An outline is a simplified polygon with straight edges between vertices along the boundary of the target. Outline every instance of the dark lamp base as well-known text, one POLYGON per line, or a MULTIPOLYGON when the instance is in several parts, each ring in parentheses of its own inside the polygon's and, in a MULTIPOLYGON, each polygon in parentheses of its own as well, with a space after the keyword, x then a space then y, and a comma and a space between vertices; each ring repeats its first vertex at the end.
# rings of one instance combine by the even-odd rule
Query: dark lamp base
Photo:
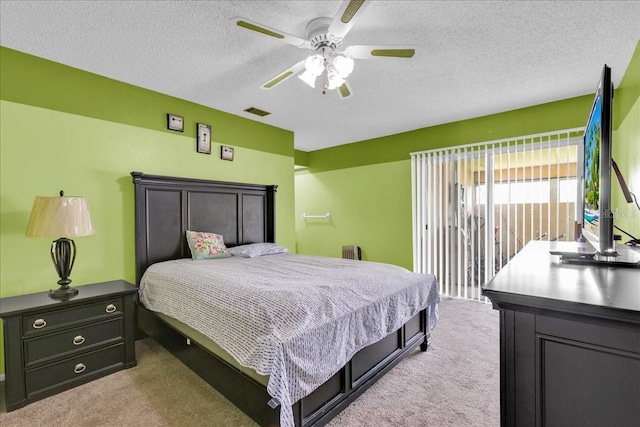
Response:
POLYGON ((68 299, 73 297, 78 294, 78 290, 70 287, 71 279, 69 279, 76 255, 76 247, 74 241, 64 237, 53 241, 51 249, 51 257, 59 277, 58 284, 60 288, 56 290, 50 290, 49 297, 56 299, 68 299))
POLYGON ((50 290, 49 295, 49 297, 56 299, 61 299, 70 298, 78 294, 78 289, 67 286, 62 286, 62 287, 54 291, 55 290, 50 290))

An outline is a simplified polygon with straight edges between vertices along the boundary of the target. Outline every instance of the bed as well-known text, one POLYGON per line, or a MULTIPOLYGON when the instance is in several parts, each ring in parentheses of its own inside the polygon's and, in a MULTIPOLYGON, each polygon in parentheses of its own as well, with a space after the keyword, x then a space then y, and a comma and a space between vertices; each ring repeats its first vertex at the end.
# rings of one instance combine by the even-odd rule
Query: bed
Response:
MULTIPOLYGON (((339 367, 318 377, 323 382, 315 384, 298 399, 295 393, 274 393, 274 384, 281 376, 279 371, 260 369, 245 360, 241 364, 233 346, 215 336, 217 326, 203 327, 200 321, 196 322, 150 309, 139 301, 137 308, 137 323, 141 332, 155 339, 246 414, 263 426, 279 425, 314 426, 324 425, 407 355, 417 348, 426 351, 429 344, 429 328, 434 325, 436 307, 439 300, 435 278, 424 276, 430 282, 421 293, 421 304, 396 326, 387 322, 384 327, 392 327, 386 334, 355 349, 339 367)), ((277 186, 244 184, 159 176, 132 172, 135 193, 136 281, 146 283, 158 272, 177 270, 176 277, 184 283, 198 282, 199 278, 190 276, 195 264, 202 270, 209 261, 193 261, 184 235, 187 230, 214 231, 224 236, 224 243, 229 247, 275 241, 275 197, 277 186)), ((302 263, 311 265, 320 261, 314 257, 283 253, 263 257, 256 261, 232 258, 213 260, 213 269, 234 268, 245 272, 252 264, 269 271, 276 264, 284 264, 290 271, 302 263)), ((243 344, 253 344, 251 324, 244 317, 242 310, 229 316, 236 318, 237 324, 247 323, 249 328, 232 327, 243 344)), ((363 268, 367 264, 360 261, 332 259, 331 269, 352 268, 363 268)), ((254 316, 252 308, 257 303, 244 295, 242 309, 254 316)), ((295 373, 288 373, 291 384, 308 381, 297 379, 295 373)), ((286 282, 285 277, 279 277, 274 282, 286 282)), ((399 304, 390 303, 384 307, 395 307, 399 304)), ((147 305, 157 309, 148 298, 147 305)), ((252 277, 246 277, 243 281, 252 282, 252 277)), ((393 310, 393 319, 400 319, 393 310)), ((309 348, 319 349, 317 343, 309 348)), ((387 273, 382 271, 378 275, 383 276, 387 273)))

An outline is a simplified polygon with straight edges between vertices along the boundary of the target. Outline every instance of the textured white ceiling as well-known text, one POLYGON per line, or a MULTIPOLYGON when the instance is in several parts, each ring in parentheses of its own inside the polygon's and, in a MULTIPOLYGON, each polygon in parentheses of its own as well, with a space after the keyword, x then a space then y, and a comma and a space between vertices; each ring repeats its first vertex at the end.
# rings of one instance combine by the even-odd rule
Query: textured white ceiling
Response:
POLYGON ((355 95, 342 101, 333 91, 325 95, 293 77, 270 91, 262 90, 258 86, 311 53, 235 25, 229 18, 241 16, 303 38, 307 21, 320 16, 333 17, 342 3, 336 1, 0 1, 0 45, 286 129, 295 131, 295 148, 308 151, 593 93, 604 62, 611 66, 614 83, 617 87, 640 38, 640 1, 601 2, 588 1, 371 1, 342 44, 414 45, 418 50, 413 59, 357 60, 349 81, 355 95), (242 111, 250 105, 273 113, 263 119, 242 111))

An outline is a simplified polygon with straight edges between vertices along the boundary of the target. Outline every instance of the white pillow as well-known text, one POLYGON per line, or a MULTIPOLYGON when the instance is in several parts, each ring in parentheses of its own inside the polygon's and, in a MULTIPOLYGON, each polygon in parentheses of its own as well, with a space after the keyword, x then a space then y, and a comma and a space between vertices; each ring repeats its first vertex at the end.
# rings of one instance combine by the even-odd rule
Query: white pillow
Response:
POLYGON ((282 253, 289 253, 288 249, 282 246, 278 245, 274 243, 266 243, 256 243, 237 246, 227 249, 227 252, 232 254, 234 256, 238 256, 251 258, 266 255, 282 253))

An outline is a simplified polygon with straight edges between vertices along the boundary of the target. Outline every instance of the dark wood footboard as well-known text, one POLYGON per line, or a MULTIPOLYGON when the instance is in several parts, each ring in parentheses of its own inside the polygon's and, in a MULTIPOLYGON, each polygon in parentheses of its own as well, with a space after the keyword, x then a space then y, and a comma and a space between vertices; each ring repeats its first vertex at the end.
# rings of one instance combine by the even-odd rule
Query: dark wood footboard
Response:
MULTIPOLYGON (((428 310, 423 310, 395 332, 358 352, 340 371, 309 395, 294 404, 293 408, 296 427, 321 426, 327 423, 419 345, 422 351, 426 351, 429 341, 428 310)), ((206 349, 191 338, 188 344, 187 338, 172 328, 139 303, 138 306, 138 326, 143 333, 153 338, 261 426, 279 426, 280 407, 272 408, 267 404, 271 399, 264 386, 260 384, 206 349)))

